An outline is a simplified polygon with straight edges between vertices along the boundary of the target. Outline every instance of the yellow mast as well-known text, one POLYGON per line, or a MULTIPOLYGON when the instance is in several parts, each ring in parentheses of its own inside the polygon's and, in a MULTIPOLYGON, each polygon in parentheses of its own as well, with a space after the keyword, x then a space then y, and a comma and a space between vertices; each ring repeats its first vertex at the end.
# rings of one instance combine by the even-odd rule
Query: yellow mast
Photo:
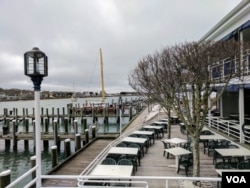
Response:
POLYGON ((102 50, 100 47, 100 58, 101 72, 101 77, 102 91, 102 102, 104 102, 105 97, 104 94, 105 96, 104 91, 104 82, 103 67, 103 61, 102 54, 102 50))

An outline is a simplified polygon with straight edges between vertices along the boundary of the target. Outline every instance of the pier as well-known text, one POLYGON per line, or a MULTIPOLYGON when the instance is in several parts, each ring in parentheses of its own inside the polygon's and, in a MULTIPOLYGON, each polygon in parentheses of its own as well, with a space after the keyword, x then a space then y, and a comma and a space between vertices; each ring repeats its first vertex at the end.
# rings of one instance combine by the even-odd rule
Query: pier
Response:
MULTIPOLYGON (((93 104, 90 106, 83 104, 81 108, 80 104, 73 106, 73 104, 68 104, 66 109, 53 108, 49 109, 41 108, 41 139, 45 143, 44 146, 48 146, 47 142, 53 139, 60 150, 60 143, 66 139, 75 140, 76 138, 76 134, 79 134, 81 143, 87 143, 86 137, 92 137, 92 131, 98 132, 99 125, 103 125, 104 128, 108 130, 111 124, 119 124, 120 120, 119 107, 116 103, 108 104, 99 103, 101 104, 93 104), (88 130, 90 135, 85 134, 86 130, 88 130)), ((35 129, 34 120, 34 108, 31 113, 27 109, 23 108, 21 114, 17 108, 11 109, 4 108, 4 114, 0 115, 1 126, 0 135, 0 140, 5 140, 5 145, 8 149, 12 143, 13 149, 17 150, 17 142, 22 140, 26 142, 30 140, 34 140, 35 135, 33 130, 35 129)), ((130 103, 126 101, 122 106, 122 111, 121 118, 126 120, 128 123, 142 108, 142 101, 134 101, 130 103)))

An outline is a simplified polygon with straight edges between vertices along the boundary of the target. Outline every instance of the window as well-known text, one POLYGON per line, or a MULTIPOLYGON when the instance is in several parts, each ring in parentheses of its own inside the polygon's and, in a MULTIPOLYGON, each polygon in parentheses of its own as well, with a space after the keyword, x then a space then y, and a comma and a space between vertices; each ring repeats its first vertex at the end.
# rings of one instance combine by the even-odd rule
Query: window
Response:
POLYGON ((220 76, 220 67, 218 66, 214 66, 216 67, 212 67, 212 77, 213 79, 221 77, 220 76))
POLYGON ((230 74, 235 73, 235 62, 231 60, 225 60, 224 65, 224 76, 226 76, 230 74))

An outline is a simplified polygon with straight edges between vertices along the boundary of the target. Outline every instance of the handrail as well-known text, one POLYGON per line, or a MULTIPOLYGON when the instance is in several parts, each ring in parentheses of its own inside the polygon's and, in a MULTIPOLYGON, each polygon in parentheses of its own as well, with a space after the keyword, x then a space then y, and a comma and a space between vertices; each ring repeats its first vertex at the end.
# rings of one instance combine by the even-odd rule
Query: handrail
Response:
MULTIPOLYGON (((145 181, 152 180, 165 180, 165 187, 167 188, 169 187, 168 182, 170 181, 177 180, 194 181, 198 181, 221 182, 223 178, 219 177, 184 177, 166 176, 130 176, 129 178, 131 181, 132 184, 134 182, 132 181, 141 180, 145 181)), ((89 176, 83 175, 77 176, 69 175, 71 176, 65 175, 42 175, 41 178, 44 179, 72 179, 81 180, 79 181, 78 182, 78 186, 80 186, 79 182, 93 178, 93 176, 89 176)), ((128 179, 127 177, 117 176, 94 176, 95 179, 109 180, 112 179, 113 181, 118 180, 126 180, 128 179)), ((46 188, 53 188, 51 187, 47 187, 46 185, 46 188)))
MULTIPOLYGON (((209 126, 209 121, 207 120, 211 117, 208 116, 206 122, 208 127, 210 126, 218 131, 222 132, 223 133, 227 134, 227 136, 237 138, 239 141, 240 139, 240 131, 242 128, 239 124, 239 122, 235 123, 235 122, 229 120, 225 120, 220 117, 215 117, 211 118, 211 123, 209 126)), ((245 134, 244 133, 245 143, 250 143, 250 137, 247 135, 250 134, 250 129, 248 130, 244 130, 246 131, 244 132, 248 134, 245 134)), ((242 127, 244 125, 243 123, 242 127)))
POLYGON ((25 178, 29 175, 36 170, 37 166, 35 166, 29 170, 21 176, 4 188, 11 188, 16 185, 25 178))

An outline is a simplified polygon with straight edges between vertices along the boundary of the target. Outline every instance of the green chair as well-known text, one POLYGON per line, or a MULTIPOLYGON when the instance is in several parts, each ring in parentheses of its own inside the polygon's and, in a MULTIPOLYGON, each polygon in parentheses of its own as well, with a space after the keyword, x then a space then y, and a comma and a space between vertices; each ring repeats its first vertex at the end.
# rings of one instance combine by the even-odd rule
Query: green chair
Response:
MULTIPOLYGON (((165 149, 168 149, 174 147, 170 145, 171 144, 163 141, 162 142, 164 146, 163 155, 164 157, 166 153, 165 149)), ((169 153, 167 153, 167 160, 169 157, 169 153)))
POLYGON ((127 147, 127 145, 125 143, 121 142, 117 144, 116 147, 127 147))
POLYGON ((124 159, 126 158, 119 160, 117 164, 118 165, 124 165, 133 166, 133 175, 135 173, 134 169, 135 169, 132 161, 128 159, 124 159))
POLYGON ((177 173, 179 173, 179 171, 181 168, 182 167, 184 168, 186 176, 188 176, 188 171, 189 167, 193 166, 193 153, 185 155, 184 155, 179 158, 178 169, 177 168, 177 173))
POLYGON ((116 165, 116 163, 115 159, 111 158, 105 158, 102 162, 101 164, 106 165, 116 165))
POLYGON ((237 167, 239 169, 250 169, 250 162, 246 161, 243 161, 239 163, 238 162, 237 167))

